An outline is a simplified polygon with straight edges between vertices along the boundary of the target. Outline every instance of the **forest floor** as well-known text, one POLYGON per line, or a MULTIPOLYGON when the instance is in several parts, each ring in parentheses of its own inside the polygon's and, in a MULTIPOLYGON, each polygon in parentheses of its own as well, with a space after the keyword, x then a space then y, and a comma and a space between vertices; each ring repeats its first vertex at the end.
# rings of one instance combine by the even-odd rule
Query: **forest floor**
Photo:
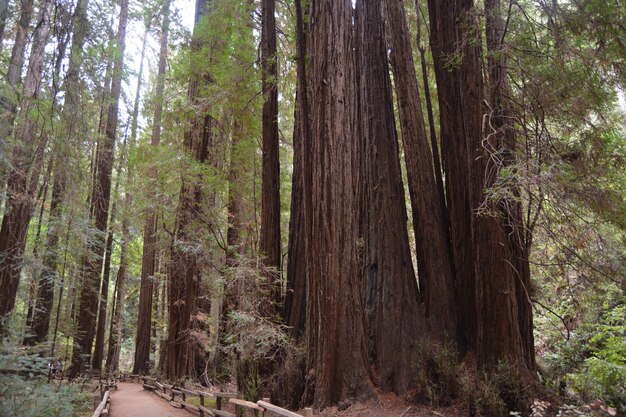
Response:
POLYGON ((465 408, 459 406, 441 407, 432 407, 424 405, 410 404, 398 397, 392 394, 381 394, 376 398, 363 403, 354 403, 356 404, 345 403, 322 410, 319 415, 323 417, 425 417, 429 416, 440 417, 463 417, 467 415, 465 408))

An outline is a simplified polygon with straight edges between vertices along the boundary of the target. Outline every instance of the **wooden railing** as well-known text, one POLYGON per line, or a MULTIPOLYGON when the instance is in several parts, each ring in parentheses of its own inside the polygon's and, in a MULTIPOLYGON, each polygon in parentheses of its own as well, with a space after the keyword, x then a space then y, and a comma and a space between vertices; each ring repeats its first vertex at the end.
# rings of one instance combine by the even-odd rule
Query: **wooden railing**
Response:
POLYGON ((107 416, 108 414, 107 403, 108 405, 110 395, 110 391, 107 389, 104 393, 101 401, 97 407, 92 415, 92 417, 96 417, 107 416))
MULTIPOLYGON (((269 416, 269 412, 284 417, 303 417, 303 416, 270 403, 268 398, 256 402, 252 402, 237 398, 237 393, 223 392, 208 392, 180 387, 160 382, 157 378, 146 376, 142 376, 143 385, 144 389, 151 390, 160 397, 166 400, 174 407, 192 410, 200 414, 201 417, 234 417, 243 416, 247 411, 251 411, 255 417, 262 417, 269 416), (226 400, 234 406, 235 414, 234 414, 223 409, 226 400), (194 404, 188 401, 188 397, 195 397, 199 398, 199 404, 194 404), (215 403, 215 407, 210 407, 208 403, 215 403)), ((304 417, 312 417, 312 409, 308 408, 304 410, 304 417)))

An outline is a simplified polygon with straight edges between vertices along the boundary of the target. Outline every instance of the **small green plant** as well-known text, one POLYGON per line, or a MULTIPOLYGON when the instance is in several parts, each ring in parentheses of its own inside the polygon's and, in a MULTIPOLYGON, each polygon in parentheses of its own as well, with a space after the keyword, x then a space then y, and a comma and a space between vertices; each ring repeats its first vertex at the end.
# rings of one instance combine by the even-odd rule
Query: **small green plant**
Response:
POLYGON ((0 352, 0 417, 68 417, 81 416, 91 409, 90 394, 82 391, 80 384, 70 384, 53 380, 48 384, 48 365, 50 358, 41 357, 37 355, 31 355, 21 348, 6 344, 0 352))

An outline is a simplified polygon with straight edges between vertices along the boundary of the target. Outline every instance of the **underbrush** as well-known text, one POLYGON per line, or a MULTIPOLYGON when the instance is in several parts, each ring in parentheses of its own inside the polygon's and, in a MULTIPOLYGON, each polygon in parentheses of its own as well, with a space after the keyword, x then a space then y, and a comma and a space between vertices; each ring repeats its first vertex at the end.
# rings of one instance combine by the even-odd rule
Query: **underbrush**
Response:
POLYGON ((4 347, 0 352, 0 417, 76 417, 88 415, 92 410, 91 394, 78 384, 70 384, 65 381, 58 381, 53 379, 48 383, 48 364, 51 359, 27 354, 30 353, 22 349, 4 347))

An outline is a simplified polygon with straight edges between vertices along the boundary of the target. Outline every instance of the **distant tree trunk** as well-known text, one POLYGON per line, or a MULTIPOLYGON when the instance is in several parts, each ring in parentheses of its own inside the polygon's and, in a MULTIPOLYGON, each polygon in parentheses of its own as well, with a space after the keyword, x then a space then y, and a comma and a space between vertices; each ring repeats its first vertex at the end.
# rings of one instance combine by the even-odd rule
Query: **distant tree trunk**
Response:
POLYGON ((408 185, 413 217, 413 226, 416 239, 420 293, 431 334, 441 338, 456 338, 456 315, 454 293, 454 277, 448 241, 447 225, 444 218, 445 206, 436 184, 436 172, 433 166, 433 158, 429 145, 423 115, 406 18, 402 1, 396 0, 385 0, 388 22, 392 66, 394 75, 408 180, 408 185))
POLYGON ((61 228, 61 219, 67 180, 66 164, 69 156, 70 144, 75 143, 80 121, 79 114, 80 89, 79 80, 79 74, 82 61, 82 46, 87 33, 87 19, 86 14, 87 0, 80 0, 75 7, 72 19, 72 46, 70 52, 68 69, 66 74, 64 107, 61 116, 67 133, 64 140, 58 140, 55 144, 55 159, 54 178, 50 208, 48 232, 43 260, 43 268, 39 283, 39 290, 34 318, 33 328, 36 343, 44 341, 48 334, 51 312, 55 278, 57 274, 59 243, 61 228))
POLYGON ((306 221, 311 218, 305 214, 307 205, 308 195, 305 190, 311 190, 311 167, 304 164, 311 159, 309 153, 311 140, 308 93, 306 72, 307 50, 307 39, 305 25, 305 18, 300 0, 296 0, 297 72, 297 85, 295 119, 293 142, 294 149, 291 200, 291 208, 289 228, 286 294, 283 309, 283 316, 286 324, 290 327, 292 335, 299 339, 305 333, 306 311, 307 265, 308 256, 306 254, 308 228, 306 221))
MULTIPOLYGON (((20 0, 20 17, 16 26, 16 32, 11 55, 7 71, 7 85, 16 90, 20 84, 21 78, 22 68, 24 64, 25 53, 28 40, 29 27, 32 16, 34 0, 20 0)), ((11 96, 7 97, 2 97, 3 112, 7 114, 2 119, 2 130, 0 130, 0 139, 7 140, 11 133, 15 116, 17 109, 17 99, 11 96)), ((17 94, 18 90, 12 93, 17 94)))
MULTIPOLYGON (((143 374, 149 371, 150 336, 152 320, 152 306, 154 283, 153 283, 156 267, 157 233, 156 211, 151 207, 148 212, 144 228, 144 245, 142 259, 141 281, 137 325, 137 332, 133 370, 133 374, 143 374)), ((169 0, 164 3, 164 14, 161 29, 159 60, 157 77, 155 105, 151 143, 152 146, 158 146, 160 141, 162 111, 167 53, 167 44, 169 25, 169 0)), ((140 85, 138 83, 133 120, 133 139, 136 134, 136 127, 140 85)), ((141 74, 143 69, 143 61, 147 36, 149 29, 147 24, 142 50, 140 72, 141 74)), ((156 176, 156 172, 152 172, 151 179, 156 176)))
POLYGON ((57 252, 61 229, 61 216, 63 197, 63 186, 61 177, 64 175, 59 172, 63 170, 60 161, 57 159, 51 200, 50 205, 50 212, 48 224, 48 232, 43 260, 43 267, 39 281, 32 326, 33 338, 33 342, 38 343, 42 342, 47 338, 49 327, 54 295, 55 284, 57 273, 56 267, 57 252))
POLYGON ((384 391, 392 391, 403 395, 414 384, 417 374, 417 344, 421 331, 417 283, 412 262, 408 239, 406 210, 393 108, 391 83, 388 68, 381 0, 358 0, 356 4, 356 22, 358 37, 359 82, 360 140, 363 151, 358 192, 363 192, 362 200, 365 207, 363 234, 364 248, 362 277, 367 330, 367 343, 370 358, 376 369, 379 387, 384 391))
MULTIPOLYGON (((33 9, 33 0, 20 0, 20 17, 16 26, 16 32, 11 54, 11 58, 8 64, 6 86, 13 91, 0 96, 0 153, 6 155, 11 155, 11 150, 9 144, 9 140, 13 132, 13 127, 17 109, 17 103, 25 52, 28 40, 29 27, 33 9)), ((1 160, 0 162, 0 201, 7 204, 4 196, 7 185, 9 164, 1 160)), ((4 210, 6 213, 6 206, 4 210)))
MULTIPOLYGON (((261 18, 262 22, 261 49, 262 88, 265 100, 263 106, 262 129, 262 151, 263 155, 262 166, 261 228, 260 233, 260 251, 265 260, 266 266, 280 270, 282 257, 280 227, 280 172, 279 149, 278 120, 278 97, 277 80, 278 74, 277 61, 275 7, 275 0, 262 0, 261 18)), ((280 275, 276 272, 271 272, 268 276, 270 286, 271 302, 279 303, 281 291, 280 275)))
POLYGON ((22 256, 25 248, 27 231, 31 219, 35 194, 43 162, 44 151, 47 143, 47 135, 37 136, 37 126, 41 121, 33 118, 31 112, 38 98, 43 70, 44 51, 50 30, 50 17, 53 4, 51 0, 43 0, 40 7, 37 29, 33 35, 33 41, 21 103, 20 124, 15 134, 16 141, 13 147, 7 186, 8 192, 8 199, 0 230, 0 253, 4 254, 0 261, 0 330, 2 326, 1 320, 14 309, 22 264, 22 256))
MULTIPOLYGON (((171 380, 187 375, 193 375, 195 368, 195 347, 190 332, 195 324, 194 317, 196 310, 200 279, 197 253, 184 247, 194 240, 199 231, 190 229, 196 213, 200 211, 203 199, 202 174, 189 177, 184 175, 176 215, 176 235, 169 266, 169 322, 166 375, 171 380)), ((184 135, 184 150, 190 154, 193 161, 202 164, 208 160, 208 146, 212 139, 213 121, 204 108, 195 115, 189 130, 184 135)), ((190 81, 188 96, 191 103, 198 105, 198 89, 202 81, 195 75, 190 81)), ((196 0, 196 26, 201 16, 208 11, 207 0, 196 0)), ((192 40, 192 48, 199 46, 197 38, 192 40)))
POLYGON ((0 0, 0 54, 2 51, 3 47, 4 33, 6 25, 6 21, 8 14, 8 0, 0 0))
POLYGON ((96 326, 96 311, 98 300, 99 279, 103 260, 102 255, 104 251, 111 190, 111 176, 113 164, 118 116, 119 103, 123 73, 126 28, 128 17, 128 0, 121 0, 120 7, 120 17, 117 38, 117 48, 114 60, 111 87, 111 101, 109 106, 104 141, 98 152, 97 163, 97 177, 93 187, 92 205, 94 209, 94 219, 96 235, 85 259, 84 266, 84 278, 80 293, 80 311, 73 352, 71 376, 75 376, 81 371, 81 355, 90 355, 96 326))
POLYGON ((305 399, 320 407, 336 403, 341 399, 351 397, 362 399, 372 395, 373 391, 365 344, 364 316, 360 293, 359 269, 357 263, 357 227, 352 162, 355 157, 354 139, 356 131, 356 92, 354 86, 354 71, 352 32, 352 5, 350 0, 319 0, 310 2, 311 42, 310 69, 312 146, 304 151, 311 153, 312 188, 304 191, 311 194, 311 211, 306 214, 312 217, 308 265, 309 271, 307 306, 307 376, 305 399))
POLYGON ((130 238, 128 216, 124 213, 122 219, 122 242, 119 268, 117 273, 114 297, 114 304, 112 308, 107 356, 105 368, 108 372, 116 372, 119 368, 119 361, 122 339, 122 333, 124 313, 125 294, 128 260, 128 246, 130 238))
MULTIPOLYGON (((108 301, 108 293, 110 277, 113 239, 114 235, 113 226, 117 209, 115 202, 111 209, 108 229, 106 236, 104 258, 104 266, 101 279, 98 308, 95 339, 92 360, 92 370, 101 370, 104 351, 104 345, 106 318, 106 313, 108 301)), ((119 181, 116 184, 116 189, 113 195, 116 197, 119 181)))

